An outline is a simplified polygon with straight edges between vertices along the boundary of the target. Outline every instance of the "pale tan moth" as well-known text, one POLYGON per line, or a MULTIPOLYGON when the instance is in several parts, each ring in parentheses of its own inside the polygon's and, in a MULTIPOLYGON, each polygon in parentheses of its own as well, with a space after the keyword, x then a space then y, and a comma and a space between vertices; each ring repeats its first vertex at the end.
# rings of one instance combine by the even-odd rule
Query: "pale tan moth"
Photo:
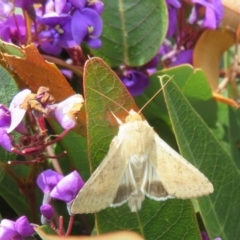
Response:
POLYGON ((186 199, 198 197, 209 194, 213 192, 213 186, 206 176, 192 165, 160 138, 147 121, 142 119, 141 115, 133 110, 130 110, 129 114, 126 118, 123 124, 119 118, 115 117, 120 125, 118 133, 113 139, 110 145, 109 150, 106 156, 76 197, 71 207, 71 214, 90 213, 94 213, 102 210, 108 207, 116 207, 128 202, 131 211, 135 212, 141 209, 142 202, 146 196, 153 200, 160 201, 166 200, 172 198, 186 199))

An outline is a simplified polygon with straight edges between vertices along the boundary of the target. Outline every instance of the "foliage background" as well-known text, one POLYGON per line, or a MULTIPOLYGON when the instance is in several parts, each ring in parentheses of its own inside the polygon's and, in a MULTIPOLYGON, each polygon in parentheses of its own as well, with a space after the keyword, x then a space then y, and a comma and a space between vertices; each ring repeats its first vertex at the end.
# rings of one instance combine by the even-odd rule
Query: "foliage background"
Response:
MULTIPOLYGON (((7 105, 18 89, 29 88, 34 92, 41 86, 48 86, 56 99, 60 101, 76 92, 84 93, 86 104, 78 119, 78 127, 53 148, 56 154, 64 149, 69 153, 59 163, 65 175, 75 167, 86 181, 91 173, 97 167, 108 151, 110 142, 117 132, 117 126, 107 114, 107 109, 114 111, 119 118, 124 119, 126 115, 118 106, 90 89, 93 88, 129 110, 141 108, 161 86, 159 76, 167 75, 173 78, 163 89, 163 93, 154 98, 143 111, 143 115, 159 135, 163 139, 208 177, 214 186, 214 194, 197 199, 187 200, 174 199, 163 202, 158 202, 146 199, 140 212, 132 214, 126 204, 118 208, 109 208, 94 215, 85 215, 75 217, 82 227, 73 230, 74 235, 80 235, 84 229, 89 235, 93 230, 102 233, 125 229, 138 232, 146 239, 201 239, 201 231, 206 231, 211 239, 218 237, 222 239, 237 239, 240 234, 238 211, 240 211, 239 194, 240 177, 239 172, 239 111, 229 99, 223 98, 224 103, 219 102, 214 93, 223 78, 219 78, 219 65, 225 72, 234 61, 236 54, 234 46, 235 35, 226 30, 205 30, 194 47, 193 65, 182 65, 166 69, 160 67, 150 78, 150 85, 142 95, 132 98, 117 76, 117 67, 124 64, 130 67, 138 67, 144 65, 156 54, 166 35, 168 24, 166 2, 157 0, 128 0, 116 1, 104 0, 105 8, 102 18, 104 25, 102 37, 103 46, 98 50, 91 51, 95 58, 89 58, 82 71, 75 72, 75 83, 67 82, 55 65, 46 62, 34 45, 18 47, 12 44, 1 42, 0 74, 1 80, 0 96, 1 102, 7 105)), ((41 194, 29 177, 32 168, 26 165, 8 166, 7 161, 20 158, 0 148, 0 179, 1 213, 4 218, 14 219, 18 215, 27 215, 31 221, 38 223, 40 218, 36 210, 41 202, 41 194), (22 192, 23 187, 27 195, 36 192, 34 204, 30 206, 22 192), (14 175, 18 175, 18 182, 14 181, 14 175)), ((62 203, 57 203, 56 207, 67 223, 68 216, 62 203)), ((229 98, 233 97, 233 88, 230 83, 222 94, 229 98)), ((56 133, 61 132, 60 128, 55 122, 50 121, 51 129, 56 133)), ((41 230, 48 233, 49 229, 42 227, 37 230, 42 239, 52 239, 41 234, 41 230)), ((223 1, 226 12, 233 9, 232 5, 228 5, 223 1)), ((228 24, 226 14, 223 23, 228 24)), ((52 162, 47 165, 52 167, 52 162)), ((234 23, 239 21, 237 17, 234 23)))

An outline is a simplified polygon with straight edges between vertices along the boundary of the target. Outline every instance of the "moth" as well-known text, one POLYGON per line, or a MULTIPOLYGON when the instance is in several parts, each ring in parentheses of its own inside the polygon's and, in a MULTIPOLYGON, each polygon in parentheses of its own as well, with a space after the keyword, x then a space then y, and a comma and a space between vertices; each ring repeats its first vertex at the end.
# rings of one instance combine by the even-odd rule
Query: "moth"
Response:
POLYGON ((123 124, 120 119, 116 119, 120 123, 118 134, 113 138, 106 156, 78 194, 71 206, 71 210, 72 214, 85 213, 94 213, 109 207, 116 207, 128 202, 131 211, 135 212, 141 209, 141 206, 146 196, 153 200, 160 201, 166 200, 172 198, 188 199, 207 195, 213 192, 213 186, 206 176, 192 165, 160 138, 147 121, 142 119, 141 115, 131 109, 123 124))

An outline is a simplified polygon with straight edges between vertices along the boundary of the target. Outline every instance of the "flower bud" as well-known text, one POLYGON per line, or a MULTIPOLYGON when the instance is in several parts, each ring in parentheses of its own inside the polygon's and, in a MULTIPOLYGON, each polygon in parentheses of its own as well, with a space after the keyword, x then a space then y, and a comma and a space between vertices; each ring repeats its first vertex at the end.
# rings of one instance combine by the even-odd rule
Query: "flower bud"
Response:
POLYGON ((51 105, 49 107, 51 110, 51 115, 53 115, 64 129, 70 129, 74 127, 75 127, 77 120, 77 115, 79 111, 80 111, 84 101, 83 97, 79 94, 76 94, 72 96, 61 102, 57 104, 51 105))
POLYGON ((23 217, 18 218, 15 223, 15 228, 18 233, 22 236, 24 237, 28 237, 32 235, 34 233, 34 229, 33 226, 31 226, 26 216, 21 216, 23 217))
POLYGON ((40 208, 41 214, 49 221, 53 218, 54 214, 54 210, 53 207, 49 204, 43 204, 40 208))
POLYGON ((50 195, 52 198, 55 198, 63 201, 67 203, 72 201, 76 196, 81 188, 83 187, 84 183, 84 182, 81 177, 78 173, 77 171, 73 171, 73 172, 64 177, 54 188, 51 192, 50 195))
POLYGON ((43 193, 47 193, 51 191, 63 177, 62 175, 50 169, 49 169, 39 174, 39 175, 37 179, 37 183, 38 187, 42 190, 43 193))
POLYGON ((12 237, 18 235, 17 231, 15 229, 15 222, 12 221, 7 219, 3 219, 1 222, 0 227, 0 239, 12 239, 12 237))
POLYGON ((9 133, 15 129, 20 123, 24 117, 26 112, 26 109, 21 108, 20 106, 24 101, 29 94, 31 94, 31 91, 28 89, 26 89, 22 91, 15 95, 10 104, 9 111, 10 109, 11 115, 11 123, 7 131, 7 133, 9 133))

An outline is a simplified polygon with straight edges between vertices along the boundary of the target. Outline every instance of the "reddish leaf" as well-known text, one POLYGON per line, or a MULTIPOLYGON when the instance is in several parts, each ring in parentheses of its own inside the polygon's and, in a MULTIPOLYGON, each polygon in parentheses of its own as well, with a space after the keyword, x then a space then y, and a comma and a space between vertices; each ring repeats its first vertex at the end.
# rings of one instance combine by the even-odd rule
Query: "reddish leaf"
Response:
MULTIPOLYGON (((29 88, 32 92, 36 92, 40 86, 47 86, 50 90, 50 94, 52 94, 56 100, 56 102, 62 101, 75 93, 68 82, 55 65, 44 60, 44 59, 40 54, 35 46, 32 44, 25 47, 20 48, 16 47, 14 48, 21 53, 21 57, 17 56, 13 54, 8 51, 3 52, 2 50, 0 53, 0 64, 4 66, 14 77, 20 89, 29 88)), ((81 110, 78 116, 78 124, 76 130, 79 134, 85 135, 85 114, 81 110)), ((1 42, 1 43, 7 51, 9 46, 13 48, 13 45, 7 43, 1 42)))

